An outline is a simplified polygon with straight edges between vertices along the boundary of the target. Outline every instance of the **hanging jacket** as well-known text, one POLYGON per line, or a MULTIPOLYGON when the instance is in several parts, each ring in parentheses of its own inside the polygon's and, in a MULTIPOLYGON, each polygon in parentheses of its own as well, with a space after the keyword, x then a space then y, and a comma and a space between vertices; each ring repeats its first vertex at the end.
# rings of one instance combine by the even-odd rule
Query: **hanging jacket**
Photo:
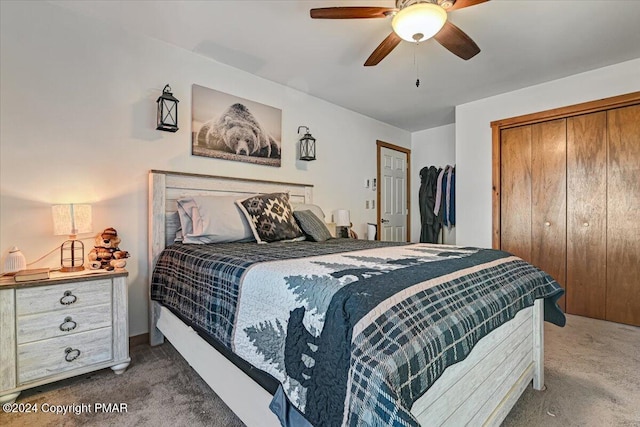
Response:
POLYGON ((455 226, 455 166, 452 170, 449 193, 450 197, 449 207, 448 218, 449 227, 455 226))
POLYGON ((421 218, 421 227, 420 242, 425 243, 437 243, 438 237, 442 223, 441 216, 435 214, 434 210, 436 199, 436 193, 438 177, 440 170, 434 166, 422 168, 420 172, 421 184, 419 191, 419 203, 421 218))

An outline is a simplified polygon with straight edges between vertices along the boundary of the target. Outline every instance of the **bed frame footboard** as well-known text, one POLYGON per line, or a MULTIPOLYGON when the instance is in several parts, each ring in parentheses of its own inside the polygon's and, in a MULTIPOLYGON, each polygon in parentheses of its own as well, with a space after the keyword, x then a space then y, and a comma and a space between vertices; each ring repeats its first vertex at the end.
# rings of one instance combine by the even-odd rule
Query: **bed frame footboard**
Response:
POLYGON ((417 400, 411 412, 423 426, 449 426, 468 425, 499 426, 510 411, 526 388, 536 377, 536 372, 542 372, 542 354, 536 344, 540 339, 539 331, 541 325, 538 321, 541 317, 543 307, 542 300, 537 300, 535 305, 519 312, 516 317, 480 340, 465 360, 449 367, 424 396, 417 400))

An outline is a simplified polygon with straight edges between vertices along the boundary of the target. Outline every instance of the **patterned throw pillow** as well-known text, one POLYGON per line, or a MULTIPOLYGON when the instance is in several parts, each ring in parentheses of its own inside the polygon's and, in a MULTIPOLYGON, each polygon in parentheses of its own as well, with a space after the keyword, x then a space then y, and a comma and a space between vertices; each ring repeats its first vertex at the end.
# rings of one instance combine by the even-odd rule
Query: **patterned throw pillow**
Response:
POLYGON ((326 241, 332 237, 325 223, 310 210, 302 210, 300 211, 294 211, 293 215, 304 232, 311 240, 318 242, 326 241))
POLYGON ((284 240, 304 240, 305 236, 297 224, 293 216, 293 211, 290 204, 288 193, 272 193, 252 196, 245 199, 237 200, 236 203, 240 208, 246 217, 256 239, 260 243, 266 243, 284 240))

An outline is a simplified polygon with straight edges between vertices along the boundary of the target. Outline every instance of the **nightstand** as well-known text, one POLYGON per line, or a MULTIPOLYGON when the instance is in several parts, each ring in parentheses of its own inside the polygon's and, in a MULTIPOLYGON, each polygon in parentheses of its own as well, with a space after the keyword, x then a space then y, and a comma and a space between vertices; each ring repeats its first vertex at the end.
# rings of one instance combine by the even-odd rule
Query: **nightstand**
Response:
POLYGON ((117 374, 123 373, 129 364, 127 293, 127 271, 78 274, 51 273, 51 279, 16 283, 10 276, 0 280, 0 403, 13 402, 22 390, 74 376, 109 367, 117 374))

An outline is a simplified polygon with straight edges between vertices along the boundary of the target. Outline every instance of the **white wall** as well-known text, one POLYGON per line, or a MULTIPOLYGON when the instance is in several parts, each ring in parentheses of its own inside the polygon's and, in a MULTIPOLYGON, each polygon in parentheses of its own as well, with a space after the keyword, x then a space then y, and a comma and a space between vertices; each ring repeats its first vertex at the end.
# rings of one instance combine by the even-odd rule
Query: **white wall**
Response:
MULTIPOLYGON (((411 180, 411 187, 412 191, 411 198, 412 202, 411 215, 411 239, 414 243, 419 241, 421 229, 421 220, 419 206, 419 189, 421 184, 420 171, 423 167, 428 167, 432 165, 443 168, 447 165, 455 165, 455 125, 451 124, 412 133, 411 142, 411 169, 412 173, 411 180)), ((444 229, 444 243, 449 244, 454 244, 456 240, 456 236, 455 227, 444 229)))
POLYGON ((633 92, 640 91, 640 59, 633 60, 515 91, 457 106, 455 131, 456 147, 456 184, 457 232, 456 236, 458 244, 485 247, 491 247, 492 221, 492 138, 490 122, 498 120, 633 92))
MULTIPOLYGON (((122 239, 121 248, 132 252, 129 261, 130 335, 147 332, 147 174, 150 169, 159 169, 314 184, 314 200, 329 214, 335 208, 349 208, 356 232, 364 236, 366 222, 375 222, 375 209, 364 210, 365 202, 372 192, 363 188, 363 180, 376 175, 376 139, 407 147, 412 143, 410 133, 176 47, 78 16, 66 10, 45 2, 5 2, 1 3, 0 144, 0 248, 3 258, 11 246, 18 245, 31 262, 61 243, 63 238, 52 236, 51 204, 66 202, 87 202, 93 205, 93 220, 95 233, 111 225, 117 229, 122 239), (190 145, 190 108, 191 86, 195 83, 282 109, 282 167, 277 168, 192 156, 190 145), (167 82, 179 100, 180 130, 174 134, 155 130, 156 99, 167 82), (298 125, 307 125, 317 140, 318 161, 301 163, 295 159, 298 125)), ((57 266, 59 253, 55 252, 34 266, 57 266)), ((92 248, 92 236, 86 234, 85 246, 92 248)))

